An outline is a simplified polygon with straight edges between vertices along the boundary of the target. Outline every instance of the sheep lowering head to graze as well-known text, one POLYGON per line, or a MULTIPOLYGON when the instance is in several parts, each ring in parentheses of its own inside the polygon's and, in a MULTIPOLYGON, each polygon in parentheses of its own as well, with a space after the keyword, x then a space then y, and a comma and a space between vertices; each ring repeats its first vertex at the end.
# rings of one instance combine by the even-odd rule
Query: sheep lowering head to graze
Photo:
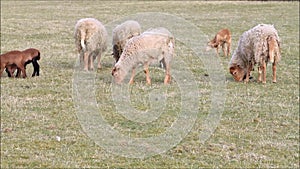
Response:
POLYGON ((127 41, 132 37, 140 35, 141 31, 141 27, 139 23, 137 21, 129 20, 128 20, 119 25, 116 26, 113 30, 112 35, 113 39, 112 40, 113 49, 113 53, 112 55, 117 63, 123 50, 127 41))
POLYGON ((170 73, 170 63, 173 57, 174 53, 175 41, 174 37, 167 29, 163 28, 157 28, 155 29, 150 29, 146 31, 140 35, 132 38, 127 42, 118 62, 115 65, 112 71, 112 74, 116 83, 121 83, 127 75, 128 71, 132 69, 132 74, 129 83, 132 84, 135 73, 135 67, 140 63, 144 65, 144 70, 146 77, 147 84, 151 84, 151 81, 149 73, 149 64, 155 62, 162 61, 166 70, 165 75, 164 83, 166 84, 170 83, 171 78, 170 73))
POLYGON ((84 70, 91 70, 95 69, 93 64, 97 56, 98 64, 98 69, 102 68, 101 67, 100 59, 103 52, 106 51, 107 47, 108 34, 106 30, 106 29, 101 22, 96 19, 92 18, 83 18, 85 19, 80 19, 75 26, 75 31, 74 35, 75 39, 75 43, 79 54, 80 59, 80 63, 84 62, 84 70))
POLYGON ((212 48, 216 48, 216 52, 219 57, 219 48, 221 45, 224 54, 225 56, 229 56, 230 52, 231 42, 231 34, 229 30, 227 29, 222 29, 216 34, 214 38, 207 43, 207 51, 212 48), (225 48, 227 48, 227 53, 225 49, 225 48))
POLYGON ((276 83, 276 65, 279 61, 281 57, 280 50, 280 40, 277 31, 273 25, 259 24, 253 28, 243 33, 240 38, 238 44, 237 48, 233 54, 229 66, 229 70, 233 77, 237 81, 243 81, 248 82, 249 80, 250 73, 253 69, 254 65, 258 64, 258 81, 261 82, 266 83, 266 67, 268 62, 271 62, 273 65, 272 70, 273 68, 273 82, 276 83))
MULTIPOLYGON (((33 65, 34 70, 32 76, 32 77, 37 76, 39 76, 39 71, 40 67, 38 63, 38 60, 40 60, 40 51, 36 49, 32 48, 30 48, 23 51, 22 51, 24 59, 25 58, 33 58, 30 60, 26 61, 24 65, 25 69, 27 64, 32 63, 33 65)), ((7 65, 6 67, 6 71, 9 77, 12 77, 16 69, 17 71, 16 77, 20 77, 21 72, 15 64, 11 64, 13 65, 7 65)))
MULTIPOLYGON (((36 49, 31 48, 23 51, 14 50, 1 55, 0 63, 1 67, 1 76, 5 68, 7 69, 7 72, 9 72, 9 76, 12 77, 15 70, 18 69, 19 73, 17 73, 18 78, 20 75, 20 71, 22 72, 23 78, 27 77, 25 68, 26 64, 31 63, 29 62, 35 62, 40 59, 40 52, 36 49)), ((34 67, 37 74, 39 73, 39 65, 37 65, 34 63, 34 67)))

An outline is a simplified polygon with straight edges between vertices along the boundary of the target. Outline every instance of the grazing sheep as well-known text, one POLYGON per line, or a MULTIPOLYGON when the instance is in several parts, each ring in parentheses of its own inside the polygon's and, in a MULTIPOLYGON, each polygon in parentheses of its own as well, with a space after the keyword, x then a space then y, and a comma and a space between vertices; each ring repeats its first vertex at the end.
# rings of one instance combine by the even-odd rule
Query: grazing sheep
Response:
MULTIPOLYGON (((23 51, 22 52, 24 56, 22 57, 28 57, 26 58, 32 57, 32 60, 28 60, 25 64, 24 66, 26 70, 26 65, 30 63, 34 64, 33 65, 34 70, 32 76, 32 77, 37 76, 39 76, 39 71, 40 67, 37 61, 40 60, 40 54, 39 50, 32 48, 30 48, 23 51)), ((6 67, 6 71, 8 75, 8 77, 13 77, 15 70, 17 70, 17 74, 16 77, 20 77, 21 73, 20 69, 14 64, 10 65, 7 65, 6 67)))
POLYGON ((113 40, 112 38, 113 52, 113 56, 116 61, 117 63, 123 50, 127 41, 131 38, 135 36, 137 36, 141 34, 141 28, 140 24, 136 21, 130 20, 128 20, 117 26, 113 29, 113 34, 112 32, 113 40))
POLYGON ((219 55, 219 50, 218 52, 220 45, 222 48, 223 52, 225 56, 229 56, 230 52, 231 42, 231 34, 229 30, 227 29, 222 29, 215 35, 214 39, 210 40, 207 44, 207 51, 212 48, 216 48, 216 52, 218 57, 219 55), (226 53, 225 46, 226 44, 227 51, 226 53))
POLYGON ((101 60, 101 54, 106 51, 107 47, 108 34, 105 27, 103 26, 101 22, 96 19, 92 18, 83 18, 85 19, 80 19, 75 26, 75 31, 74 35, 75 39, 75 43, 79 54, 80 59, 80 63, 84 62, 84 70, 91 70, 95 69, 93 63, 97 56, 98 60, 98 69, 102 68, 101 67, 100 58, 101 60))
MULTIPOLYGON (((11 78, 12 76, 13 78, 13 74, 16 68, 23 73, 23 78, 27 77, 25 69, 25 65, 29 63, 40 59, 40 52, 36 49, 31 48, 24 51, 20 51, 16 50, 8 52, 4 54, 0 55, 1 58, 0 61, 1 68, 0 73, 1 76, 5 68, 7 68, 11 78)), ((36 71, 37 75, 39 72, 39 65, 37 66, 34 62, 34 67, 36 71)), ((16 76, 20 76, 20 74, 16 76)))
POLYGON ((127 43, 122 54, 121 55, 119 61, 115 65, 112 71, 112 74, 116 83, 121 83, 124 79, 128 72, 128 71, 132 69, 132 74, 129 83, 132 84, 135 73, 135 69, 138 64, 141 63, 144 65, 144 71, 146 75, 146 80, 148 84, 151 84, 151 80, 149 74, 149 64, 155 62, 162 61, 166 70, 164 82, 166 84, 170 83, 171 78, 170 73, 170 62, 173 56, 174 52, 175 40, 173 35, 165 28, 157 28, 155 29, 150 29, 141 34, 130 39, 127 43))
POLYGON ((259 24, 253 28, 243 33, 239 40, 238 46, 233 55, 232 56, 229 67, 229 70, 233 77, 236 81, 241 81, 245 79, 245 83, 249 81, 250 71, 252 71, 255 64, 258 64, 258 73, 259 71, 258 81, 261 82, 266 83, 266 66, 269 61, 273 64, 273 82, 276 83, 276 65, 279 61, 281 57, 280 52, 280 40, 277 31, 273 25, 259 24))

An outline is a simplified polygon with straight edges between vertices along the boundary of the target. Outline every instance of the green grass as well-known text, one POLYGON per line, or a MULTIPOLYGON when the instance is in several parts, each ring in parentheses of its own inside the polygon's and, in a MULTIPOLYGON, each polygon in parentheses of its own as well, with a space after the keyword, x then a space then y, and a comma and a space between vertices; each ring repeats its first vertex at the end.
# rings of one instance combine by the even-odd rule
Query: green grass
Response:
MULTIPOLYGON (((299 2, 232 2, 166 1, 130 1, 126 2, 102 1, 1 1, 1 53, 12 50, 33 47, 40 49, 42 58, 40 62, 41 70, 39 77, 23 79, 9 79, 4 72, 1 79, 1 168, 81 168, 85 167, 110 168, 215 168, 219 167, 234 168, 299 168, 299 2), (282 41, 282 59, 278 66, 278 79, 276 84, 271 84, 271 67, 268 68, 266 85, 255 82, 257 72, 253 73, 255 79, 248 84, 234 82, 228 71, 229 58, 220 57, 220 68, 225 76, 226 101, 221 119, 216 129, 206 142, 200 143, 199 135, 204 129, 202 125, 213 107, 211 95, 213 89, 204 62, 182 42, 176 41, 176 55, 172 70, 180 69, 176 65, 177 61, 183 60, 195 78, 199 93, 197 118, 191 130, 181 141, 168 151, 143 159, 122 157, 109 152, 104 147, 97 144, 87 134, 78 120, 76 102, 73 93, 74 66, 77 59, 73 35, 74 27, 78 19, 86 17, 95 17, 106 25, 141 12, 164 12, 180 17, 195 25, 210 38, 224 26, 232 31, 232 52, 236 48, 239 37, 243 32, 260 23, 274 24, 282 41), (62 138, 59 142, 56 137, 62 138)), ((163 113, 155 120, 150 123, 137 123, 129 120, 117 112, 115 103, 111 96, 113 89, 111 71, 114 61, 110 54, 111 45, 102 59, 103 68, 97 71, 95 81, 95 95, 99 113, 109 125, 122 134, 134 138, 150 138, 164 133, 176 120, 180 114, 182 90, 174 79, 168 87, 163 86, 164 72, 155 66, 150 68, 153 85, 147 86, 143 72, 137 74, 134 85, 129 88, 131 100, 129 105, 142 112, 151 108, 150 94, 156 91, 163 91, 167 98, 163 113)), ((199 39, 199 46, 205 46, 206 39, 199 39)), ((33 71, 30 64, 27 68, 28 75, 33 71)), ((209 57, 216 59, 213 49, 209 57)), ((179 25, 179 28, 186 29, 185 25, 179 25)), ((142 25, 143 31, 149 27, 142 25)))

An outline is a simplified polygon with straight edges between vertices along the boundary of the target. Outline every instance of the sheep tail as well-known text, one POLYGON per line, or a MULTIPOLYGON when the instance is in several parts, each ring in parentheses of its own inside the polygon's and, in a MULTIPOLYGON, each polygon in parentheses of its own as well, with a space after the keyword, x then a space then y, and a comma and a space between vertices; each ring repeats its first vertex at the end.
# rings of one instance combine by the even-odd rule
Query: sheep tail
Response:
POLYGON ((40 60, 40 52, 38 52, 38 54, 35 58, 36 60, 40 60))
POLYGON ((277 49, 278 51, 278 45, 276 40, 275 37, 271 36, 268 38, 268 44, 269 54, 269 58, 271 63, 274 63, 275 57, 275 53, 277 49))
POLYGON ((85 51, 86 49, 85 40, 86 36, 86 32, 85 31, 81 31, 80 34, 81 37, 79 38, 81 38, 80 42, 82 50, 85 51))
POLYGON ((173 54, 173 52, 175 43, 174 45, 174 38, 169 38, 168 46, 170 51, 172 51, 173 54))

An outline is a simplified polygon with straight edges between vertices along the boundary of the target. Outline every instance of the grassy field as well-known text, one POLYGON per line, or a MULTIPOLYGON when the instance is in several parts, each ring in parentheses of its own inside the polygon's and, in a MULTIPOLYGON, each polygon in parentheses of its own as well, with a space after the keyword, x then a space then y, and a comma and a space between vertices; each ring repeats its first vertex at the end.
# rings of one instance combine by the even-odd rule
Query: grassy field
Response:
MULTIPOLYGON (((84 168, 200 168, 299 168, 299 2, 224 2, 174 1, 120 1, 1 1, 1 54, 11 50, 33 47, 40 49, 42 58, 40 62, 41 70, 39 77, 23 79, 11 79, 3 72, 1 79, 1 168, 84 168), (164 72, 155 64, 150 68, 153 85, 146 85, 144 74, 140 71, 135 77, 135 85, 121 89, 112 84, 111 71, 114 61, 111 55, 111 44, 102 59, 103 69, 88 73, 77 70, 77 55, 73 37, 74 27, 78 19, 86 17, 95 17, 105 24, 110 35, 110 42, 112 27, 126 19, 140 19, 143 31, 152 26, 167 25, 176 38, 176 55, 172 63, 173 81, 168 87, 163 85, 164 72), (207 41, 219 30, 226 27, 232 31, 232 52, 237 46, 240 34, 260 23, 274 24, 282 41, 282 59, 278 66, 278 79, 276 84, 271 83, 271 66, 268 66, 266 85, 255 82, 257 72, 253 72, 254 80, 247 84, 234 82, 228 71, 228 63, 230 59, 223 56, 217 58, 214 50, 205 53, 196 49, 204 49, 207 41), (132 140, 157 138, 167 132, 171 132, 158 141, 164 142, 169 137, 183 133, 171 140, 170 144, 156 151, 153 147, 136 146, 137 152, 133 150, 123 150, 129 147, 127 143, 113 136, 109 137, 110 132, 93 135, 92 131, 97 131, 105 127, 104 123, 110 125, 112 129, 132 140), (133 118, 149 110, 149 114, 139 120, 155 119, 149 122, 137 122, 129 117, 131 108, 136 111, 133 118), (129 95, 129 100, 120 102, 114 91, 123 91, 129 95), (140 17, 146 12, 158 16, 170 15, 168 19, 140 17), (137 159, 134 153, 138 154, 148 148, 155 153, 143 154, 137 159), (221 77, 221 86, 214 86, 214 76, 221 77), (213 131, 205 140, 200 135, 208 129, 213 131), (194 35, 195 29, 201 30, 201 35, 194 35), (109 140, 112 144, 102 142, 101 137, 109 140), (197 45, 194 44, 196 37, 200 37, 197 45), (218 67, 216 73, 212 72, 214 66, 218 67), (211 66, 208 61, 220 64, 211 66), (94 117, 90 112, 95 112, 95 104, 97 112, 94 117), (177 120, 186 117, 182 124, 177 120), (220 114, 211 114, 216 109, 220 114), (221 104, 214 104, 218 98, 221 104), (129 108, 120 103, 128 103, 129 108), (115 144, 115 148, 105 148, 115 144), (216 120, 209 122, 208 117, 216 120), (190 114, 184 114, 185 109, 190 114), (190 27, 189 23, 195 27, 190 27)), ((27 68, 28 75, 33 71, 30 64, 27 68)))

